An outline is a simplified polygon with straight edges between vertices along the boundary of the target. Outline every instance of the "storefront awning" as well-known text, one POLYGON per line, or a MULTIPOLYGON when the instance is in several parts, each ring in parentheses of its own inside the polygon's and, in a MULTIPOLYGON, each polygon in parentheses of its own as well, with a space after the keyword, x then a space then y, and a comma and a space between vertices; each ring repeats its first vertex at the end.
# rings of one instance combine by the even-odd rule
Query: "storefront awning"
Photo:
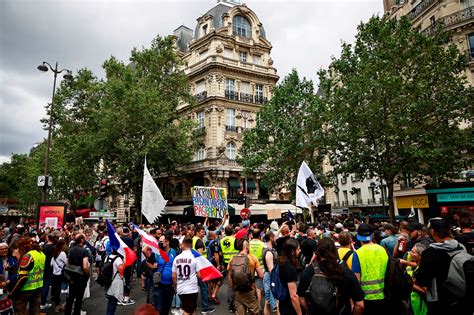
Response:
POLYGON ((233 177, 230 177, 228 181, 229 187, 232 188, 238 188, 236 189, 240 188, 240 182, 237 178, 233 177))
POLYGON ((248 190, 252 190, 256 189, 256 185, 255 181, 251 178, 249 179, 247 179, 247 188, 248 190))

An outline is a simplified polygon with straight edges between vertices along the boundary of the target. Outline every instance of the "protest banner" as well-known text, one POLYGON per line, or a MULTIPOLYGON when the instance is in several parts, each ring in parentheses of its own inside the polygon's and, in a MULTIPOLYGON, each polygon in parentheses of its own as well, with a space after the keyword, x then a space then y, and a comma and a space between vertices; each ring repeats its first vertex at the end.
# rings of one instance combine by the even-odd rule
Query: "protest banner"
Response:
POLYGON ((47 227, 52 227, 56 229, 61 228, 65 223, 65 216, 67 205, 64 203, 40 203, 38 212, 39 216, 38 220, 39 224, 45 223, 47 227))
POLYGON ((228 209, 227 196, 227 189, 225 188, 209 187, 195 186, 191 188, 191 192, 193 197, 193 204, 194 212, 195 216, 206 216, 206 213, 209 217, 222 219, 224 215, 228 209))

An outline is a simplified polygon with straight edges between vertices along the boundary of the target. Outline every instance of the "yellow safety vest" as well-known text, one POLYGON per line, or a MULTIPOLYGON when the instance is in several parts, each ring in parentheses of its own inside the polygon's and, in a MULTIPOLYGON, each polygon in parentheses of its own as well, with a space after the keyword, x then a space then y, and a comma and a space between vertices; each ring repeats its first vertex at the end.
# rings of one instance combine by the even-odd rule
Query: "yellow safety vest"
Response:
POLYGON ((360 262, 361 272, 361 286, 365 294, 365 300, 380 300, 384 299, 384 282, 386 269, 388 261, 388 256, 384 248, 377 244, 370 244, 368 245, 364 245, 356 251, 360 262))
POLYGON ((227 264, 229 263, 230 259, 238 253, 234 246, 236 238, 232 236, 226 236, 220 240, 221 249, 222 249, 224 263, 227 264))
POLYGON ((263 253, 264 243, 260 240, 256 239, 252 239, 249 243, 249 250, 250 254, 254 255, 258 260, 260 264, 260 266, 263 266, 263 259, 262 255, 263 253))
POLYGON ((193 249, 197 251, 196 246, 197 241, 200 240, 203 242, 204 246, 203 250, 202 255, 203 256, 206 258, 207 258, 207 254, 206 247, 203 240, 202 241, 199 237, 195 236, 194 236, 192 240, 192 245, 193 249))
POLYGON ((34 250, 32 250, 27 253, 33 258, 33 269, 28 272, 28 276, 27 280, 25 284, 21 289, 21 291, 29 291, 44 287, 43 286, 43 279, 45 266, 45 262, 46 258, 44 253, 34 250))

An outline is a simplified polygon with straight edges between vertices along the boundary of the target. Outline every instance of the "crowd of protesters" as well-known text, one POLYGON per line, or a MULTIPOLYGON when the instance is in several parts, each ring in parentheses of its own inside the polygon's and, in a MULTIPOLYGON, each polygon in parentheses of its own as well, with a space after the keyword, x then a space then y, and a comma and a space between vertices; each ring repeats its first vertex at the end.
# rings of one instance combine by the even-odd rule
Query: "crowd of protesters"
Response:
POLYGON ((38 314, 40 310, 54 308, 55 313, 83 315, 82 301, 90 295, 90 287, 103 270, 105 264, 110 263, 113 277, 103 291, 108 301, 106 314, 115 314, 117 307, 133 305, 136 301, 131 297, 146 294, 148 306, 139 307, 141 314, 195 314, 198 308, 201 314, 215 313, 215 306, 225 302, 229 313, 244 314, 385 314, 473 314, 472 292, 472 273, 466 272, 466 293, 461 297, 445 285, 454 251, 473 255, 474 235, 472 228, 472 213, 457 213, 449 222, 446 218, 433 218, 426 224, 403 221, 394 225, 388 223, 363 221, 355 215, 320 215, 315 222, 251 222, 250 218, 244 218, 241 222, 230 224, 225 216, 222 221, 205 218, 204 223, 181 223, 174 221, 167 224, 142 225, 138 227, 156 239, 159 247, 168 257, 156 253, 142 238, 133 224, 116 224, 114 228, 123 242, 137 254, 136 264, 124 267, 125 258, 111 247, 106 222, 101 222, 90 225, 68 223, 59 230, 43 226, 3 225, 0 231, 0 314, 38 314), (413 279, 412 294, 405 300, 386 297, 385 278, 390 259, 402 265, 413 279), (196 262, 197 253, 206 258, 223 276, 209 281, 203 281, 196 262), (223 283, 227 283, 226 301, 219 301, 218 295, 223 283), (139 281, 142 291, 132 289, 132 281, 139 281), (283 296, 276 296, 276 286, 281 286, 283 296))

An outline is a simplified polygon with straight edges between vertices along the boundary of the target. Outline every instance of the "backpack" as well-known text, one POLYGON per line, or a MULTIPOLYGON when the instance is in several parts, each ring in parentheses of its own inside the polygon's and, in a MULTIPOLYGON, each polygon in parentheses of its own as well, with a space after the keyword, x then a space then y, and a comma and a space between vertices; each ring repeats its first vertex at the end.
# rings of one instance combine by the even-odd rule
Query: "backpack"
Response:
POLYGON ((386 269, 384 281, 384 291, 385 299, 389 299, 395 301, 404 301, 409 300, 412 291, 413 285, 413 279, 407 272, 404 266, 401 265, 398 259, 391 257, 387 250, 385 249, 387 253, 388 257, 387 267, 386 269))
POLYGON ((113 272, 113 267, 114 261, 120 256, 115 256, 114 258, 110 259, 110 257, 107 258, 104 264, 98 277, 97 276, 96 282, 101 286, 107 288, 111 285, 115 276, 113 272))
POLYGON ((281 301, 281 300, 285 300, 288 295, 288 289, 281 283, 279 270, 279 266, 277 263, 272 270, 270 275, 271 287, 271 292, 274 297, 278 300, 281 301))
POLYGON ((444 285, 455 299, 462 299, 466 297, 474 297, 474 257, 468 253, 463 249, 446 252, 451 257, 451 261, 449 267, 448 276, 444 284, 444 285))
POLYGON ((231 266, 230 271, 235 292, 236 291, 247 292, 251 290, 254 279, 253 275, 250 271, 249 259, 247 255, 244 256, 240 255, 235 255, 230 262, 231 266))
POLYGON ((313 263, 314 273, 310 284, 306 292, 309 300, 312 314, 333 314, 337 311, 339 304, 339 300, 340 296, 339 291, 334 283, 329 280, 325 275, 321 273, 318 263, 313 263))
POLYGON ((214 256, 215 255, 211 254, 211 247, 214 243, 215 242, 217 241, 215 240, 211 240, 207 243, 209 244, 206 246, 207 259, 212 263, 214 260, 214 256))

